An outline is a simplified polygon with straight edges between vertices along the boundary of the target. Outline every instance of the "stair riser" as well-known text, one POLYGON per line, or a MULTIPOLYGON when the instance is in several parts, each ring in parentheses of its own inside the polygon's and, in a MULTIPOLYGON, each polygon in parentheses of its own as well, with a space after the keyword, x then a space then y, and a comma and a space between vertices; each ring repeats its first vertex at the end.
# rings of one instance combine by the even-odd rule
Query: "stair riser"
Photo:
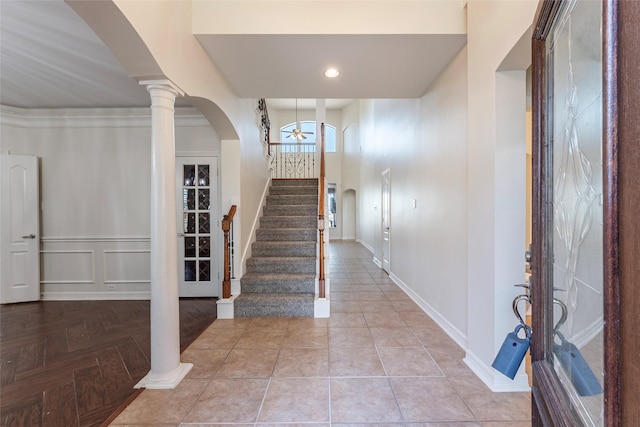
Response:
POLYGON ((277 293, 315 293, 315 282, 311 280, 311 283, 290 283, 276 282, 272 284, 258 283, 257 284, 251 283, 241 282, 242 292, 246 294, 251 293, 260 293, 264 294, 277 293))
POLYGON ((296 206, 280 205, 270 205, 264 207, 263 212, 264 216, 284 216, 288 215, 293 216, 310 216, 317 217, 318 211, 317 205, 300 205, 296 206))
POLYGON ((251 258, 247 260, 247 273, 299 273, 314 274, 316 271, 316 263, 315 259, 310 259, 312 260, 291 258, 284 260, 277 260, 272 257, 251 258))
POLYGON ((314 217, 308 216, 310 217, 282 216, 270 216, 266 217, 262 217, 260 220, 260 228, 312 228, 317 227, 317 219, 314 217))
POLYGON ((267 205, 313 205, 317 206, 318 202, 317 196, 299 195, 269 195, 266 197, 267 201, 267 205))
POLYGON ((263 244, 267 242, 255 242, 252 246, 252 256, 259 257, 293 257, 297 256, 308 257, 313 257, 317 254, 315 242, 308 244, 305 241, 298 245, 283 245, 279 246, 275 243, 263 244))
MULTIPOLYGON (((238 318, 245 317, 314 317, 314 305, 306 306, 297 305, 292 307, 275 307, 271 308, 262 306, 247 306, 239 305, 234 307, 234 317, 238 318)), ((238 304, 237 299, 235 304, 238 304)))
POLYGON ((314 313, 313 294, 303 294, 298 298, 289 298, 285 301, 276 298, 271 301, 266 301, 262 299, 255 301, 249 293, 238 297, 234 303, 234 317, 313 317, 314 313))
POLYGON ((317 229, 270 229, 266 228, 256 230, 256 241, 317 241, 317 229))
POLYGON ((269 195, 310 195, 317 196, 318 192, 318 188, 316 187, 292 186, 288 187, 282 186, 276 187, 271 187, 269 191, 269 195))

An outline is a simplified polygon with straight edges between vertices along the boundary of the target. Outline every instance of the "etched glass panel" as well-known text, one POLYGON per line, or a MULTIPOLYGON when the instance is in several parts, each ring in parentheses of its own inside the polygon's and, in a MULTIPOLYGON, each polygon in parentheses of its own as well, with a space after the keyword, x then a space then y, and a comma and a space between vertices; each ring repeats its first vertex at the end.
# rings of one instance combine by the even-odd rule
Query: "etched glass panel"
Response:
POLYGON ((184 173, 184 186, 194 186, 195 184, 195 165, 184 165, 184 169, 183 167, 184 173))
POLYGON ((209 257, 210 255, 210 238, 208 237, 200 237, 199 240, 199 256, 202 257, 209 257))
POLYGON ((200 189, 198 191, 199 209, 204 210, 209 210, 210 208, 210 203, 209 190, 207 189, 200 189))
POLYGON ((547 180, 553 183, 553 221, 548 228, 552 231, 553 255, 548 257, 554 298, 554 342, 555 370, 566 389, 574 406, 586 425, 599 426, 604 424, 603 387, 603 216, 602 113, 601 2, 581 1, 570 1, 558 17, 549 39, 549 80, 553 82, 550 104, 550 136, 548 158, 553 166, 547 180))
POLYGON ((200 213, 199 216, 199 232, 202 233, 210 233, 210 228, 209 213, 200 213))
POLYGON ((191 260, 187 260, 186 262, 185 260, 185 281, 187 282, 191 282, 196 281, 196 261, 191 260))
POLYGON ((194 237, 185 237, 184 240, 184 253, 185 257, 195 257, 196 255, 196 238, 194 237))
POLYGON ((210 261, 206 260, 207 261, 200 261, 199 264, 199 281, 210 281, 210 261))
POLYGON ((201 186, 209 186, 209 165, 199 165, 198 168, 198 185, 201 186))
POLYGON ((183 188, 183 210, 194 210, 195 208, 195 189, 189 189, 185 188, 184 190, 183 188))
POLYGON ((183 216, 183 232, 191 234, 195 233, 195 213, 184 213, 183 216))

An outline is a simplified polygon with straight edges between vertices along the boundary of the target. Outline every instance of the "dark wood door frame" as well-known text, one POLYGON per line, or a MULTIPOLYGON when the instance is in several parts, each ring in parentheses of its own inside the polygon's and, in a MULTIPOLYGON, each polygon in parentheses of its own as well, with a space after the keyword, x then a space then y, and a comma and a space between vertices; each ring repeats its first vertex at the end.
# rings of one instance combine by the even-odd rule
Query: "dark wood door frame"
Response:
MULTIPOLYGON (((604 422, 607 427, 640 426, 640 405, 635 401, 640 390, 640 371, 638 356, 640 352, 640 286, 636 284, 640 279, 640 28, 640 2, 632 0, 603 0, 603 100, 604 234, 603 239, 604 279, 604 365, 605 369, 604 392, 604 422)), ((532 47, 533 57, 533 204, 532 287, 534 335, 531 348, 533 377, 532 421, 534 426, 577 426, 581 423, 555 373, 552 364, 552 347, 553 297, 551 289, 543 289, 541 278, 547 274, 545 259, 550 242, 539 237, 547 235, 545 218, 551 208, 543 203, 548 189, 540 178, 548 161, 544 147, 547 135, 547 92, 552 83, 547 80, 545 40, 563 0, 542 0, 539 5, 534 24, 532 47)))
MULTIPOLYGON (((616 23, 615 30, 611 45, 616 55, 611 65, 617 87, 611 92, 611 102, 616 104, 616 115, 610 119, 617 132, 618 148, 617 158, 618 218, 619 244, 618 248, 619 308, 619 319, 613 319, 611 330, 615 328, 620 335, 618 350, 619 354, 619 377, 616 385, 619 395, 619 402, 620 423, 610 425, 631 426, 640 426, 640 406, 636 400, 640 392, 640 298, 640 116, 640 27, 640 1, 625 0, 616 3, 609 19, 616 23)), ((612 393, 611 398, 617 398, 612 393)))

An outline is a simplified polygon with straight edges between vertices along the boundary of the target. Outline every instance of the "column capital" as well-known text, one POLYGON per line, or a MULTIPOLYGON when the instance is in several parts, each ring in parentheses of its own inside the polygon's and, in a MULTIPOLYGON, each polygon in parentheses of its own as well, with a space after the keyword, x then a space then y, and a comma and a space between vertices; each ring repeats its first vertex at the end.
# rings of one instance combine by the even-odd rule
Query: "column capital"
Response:
POLYGON ((155 79, 151 80, 143 80, 139 81, 140 85, 146 86, 148 91, 152 89, 161 89, 168 90, 172 92, 177 96, 184 96, 185 93, 176 85, 172 81, 168 79, 155 79))

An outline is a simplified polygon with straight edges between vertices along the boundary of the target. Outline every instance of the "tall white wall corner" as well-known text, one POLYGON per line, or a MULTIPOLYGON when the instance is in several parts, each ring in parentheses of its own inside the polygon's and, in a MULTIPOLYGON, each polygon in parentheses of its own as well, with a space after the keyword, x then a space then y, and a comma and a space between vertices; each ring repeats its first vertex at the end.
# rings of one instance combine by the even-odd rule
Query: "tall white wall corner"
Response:
POLYGON ((217 300, 217 319, 234 319, 234 302, 239 293, 238 294, 234 294, 229 298, 225 298, 217 300))
POLYGON ((483 382, 492 392, 528 392, 531 390, 528 382, 528 376, 524 371, 524 361, 513 381, 486 364, 471 352, 467 350, 465 358, 463 360, 467 365, 483 382))

